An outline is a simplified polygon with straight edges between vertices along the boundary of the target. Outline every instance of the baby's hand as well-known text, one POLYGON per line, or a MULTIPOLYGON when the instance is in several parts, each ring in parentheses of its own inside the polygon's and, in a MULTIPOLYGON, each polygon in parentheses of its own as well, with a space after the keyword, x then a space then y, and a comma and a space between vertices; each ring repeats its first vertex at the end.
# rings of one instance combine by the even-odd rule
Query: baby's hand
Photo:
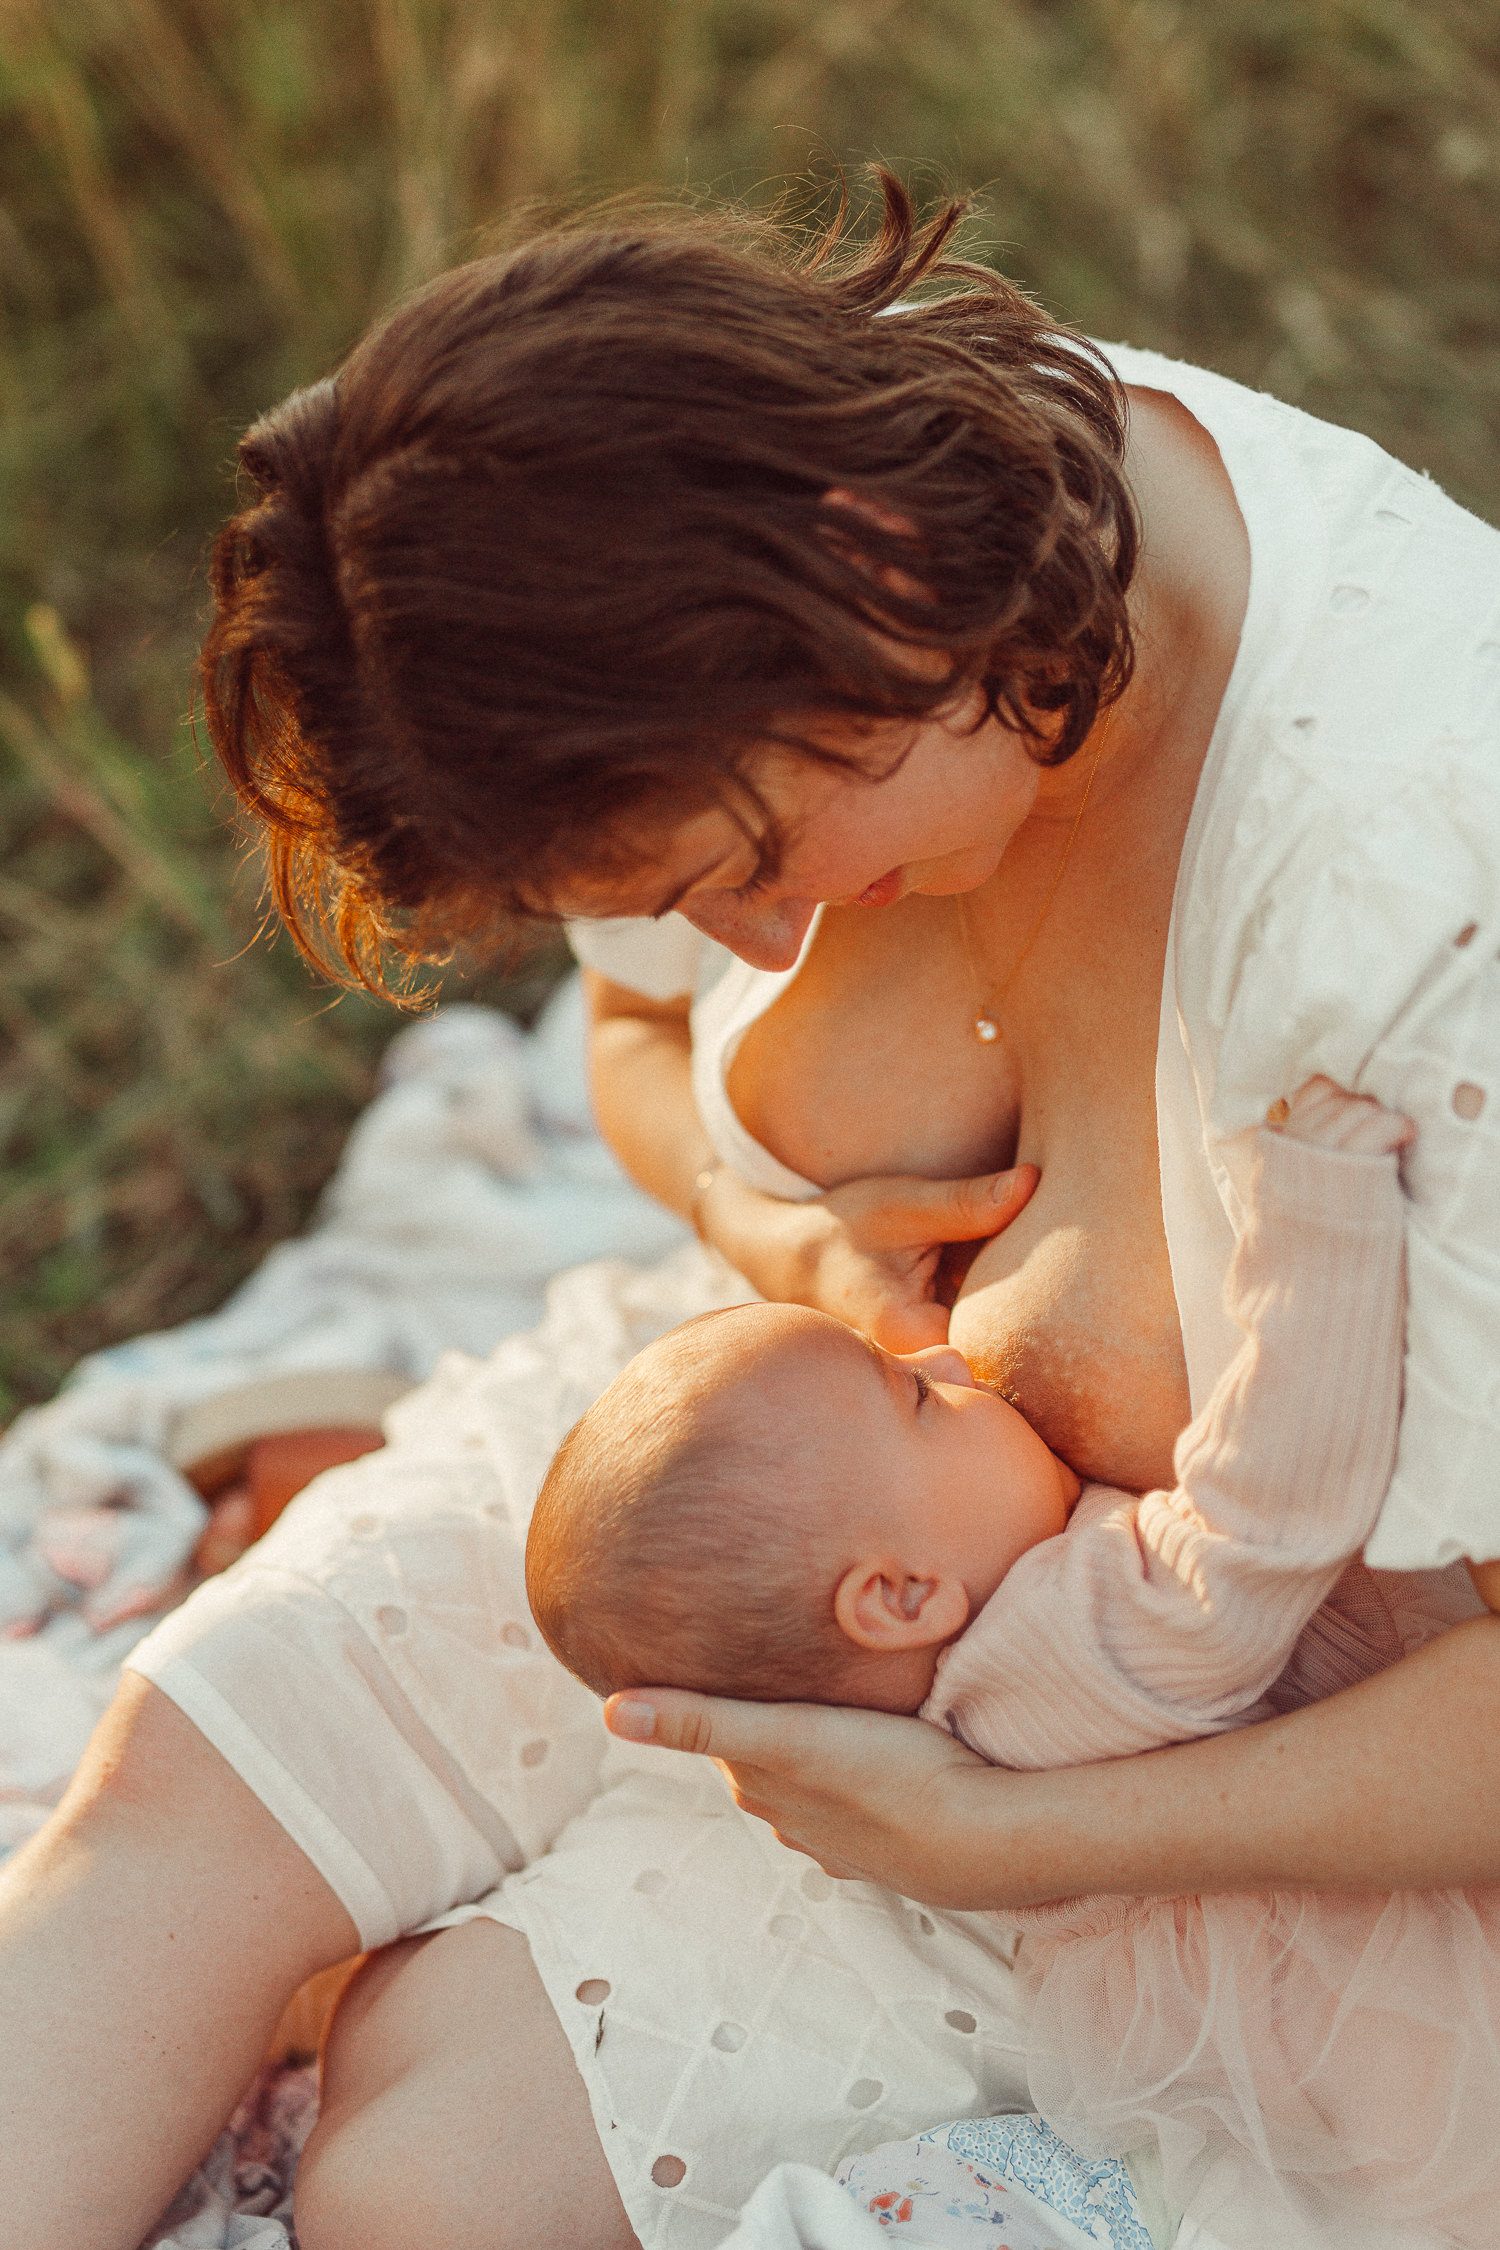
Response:
POLYGON ((1353 1094, 1321 1075, 1307 1081, 1290 1099, 1277 1100, 1267 1113, 1266 1126, 1307 1143, 1332 1151, 1378 1155, 1392 1153, 1412 1143, 1417 1130, 1410 1118, 1386 1109, 1371 1098, 1353 1094))

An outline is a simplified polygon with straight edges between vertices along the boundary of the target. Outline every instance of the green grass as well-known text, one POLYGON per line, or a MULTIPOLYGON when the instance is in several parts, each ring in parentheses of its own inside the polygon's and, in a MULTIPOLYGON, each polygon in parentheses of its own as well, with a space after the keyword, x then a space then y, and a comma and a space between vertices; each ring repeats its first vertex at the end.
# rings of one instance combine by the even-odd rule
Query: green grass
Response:
POLYGON ((1063 313, 1095 330, 1194 357, 1367 431, 1491 518, 1500 505, 1500 11, 1484 0, 682 0, 14 0, 0 16, 0 1099, 6 1182, 0 1204, 0 1408, 47 1394, 81 1349, 206 1309, 311 1208, 393 1020, 369 1004, 320 994, 285 947, 256 942, 258 879, 233 846, 185 722, 206 542, 228 505, 234 437, 264 404, 330 366, 377 309, 447 261, 481 246, 516 206, 635 183, 768 200, 881 154, 928 186, 982 189, 976 242, 1063 313))

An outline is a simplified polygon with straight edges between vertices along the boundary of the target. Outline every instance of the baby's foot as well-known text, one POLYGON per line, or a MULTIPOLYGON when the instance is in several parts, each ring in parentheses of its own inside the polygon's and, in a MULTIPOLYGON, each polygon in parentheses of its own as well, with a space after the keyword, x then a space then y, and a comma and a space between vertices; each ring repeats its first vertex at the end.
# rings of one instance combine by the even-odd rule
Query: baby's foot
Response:
POLYGON ((1411 1119, 1387 1109, 1369 1097, 1351 1093, 1324 1076, 1314 1076, 1291 1097, 1273 1103, 1265 1118, 1268 1127, 1315 1146, 1350 1153, 1379 1155, 1393 1153, 1411 1143, 1417 1131, 1411 1119))

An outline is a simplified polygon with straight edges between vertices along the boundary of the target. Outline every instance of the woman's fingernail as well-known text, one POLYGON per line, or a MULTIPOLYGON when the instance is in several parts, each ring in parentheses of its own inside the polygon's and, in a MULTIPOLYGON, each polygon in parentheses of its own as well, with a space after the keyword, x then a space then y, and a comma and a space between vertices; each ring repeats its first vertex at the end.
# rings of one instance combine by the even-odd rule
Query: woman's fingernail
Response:
POLYGON ((612 1729, 617 1735, 631 1740, 650 1742, 654 1736, 657 1714, 655 1705, 642 1701, 621 1701, 616 1704, 611 1715, 612 1729))
POLYGON ((1006 1200, 1016 1190, 1022 1171, 1035 1168, 1019 1165, 993 1176, 992 1200, 999 1201, 1006 1200))

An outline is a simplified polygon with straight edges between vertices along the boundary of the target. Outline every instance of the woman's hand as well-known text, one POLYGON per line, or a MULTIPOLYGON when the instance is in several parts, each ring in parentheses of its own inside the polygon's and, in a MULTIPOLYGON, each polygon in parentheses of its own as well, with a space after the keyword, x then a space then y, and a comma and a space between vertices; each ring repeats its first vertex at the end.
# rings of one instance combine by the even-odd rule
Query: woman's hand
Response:
MULTIPOLYGON (((1138 1896, 1294 1887, 1365 1892, 1500 1885, 1500 1620, 1489 1613, 1454 1628, 1361 1684, 1262 1724, 1099 1764, 1023 1774, 988 1766, 937 1729, 917 1720, 822 1706, 738 1702, 648 1686, 612 1696, 605 1717, 616 1736, 715 1757, 741 1804, 838 1877, 865 1878, 931 1905, 957 1910, 1005 1910, 1081 1893, 1138 1896)), ((1500 1565, 1473 1565, 1482 1595, 1500 1606, 1500 1565)))
POLYGON ((592 1099, 600 1131, 632 1177, 661 1202, 691 1219, 710 1243, 769 1301, 803 1304, 832 1314, 898 1352, 946 1342, 951 1275, 943 1271, 948 1246, 982 1242, 1003 1230, 1027 1204, 1040 1176, 1033 1164, 956 1181, 889 1176, 853 1181, 805 1203, 792 1203, 750 1188, 729 1167, 719 1166, 696 1109, 691 1082, 690 996, 655 1002, 587 971, 592 1099), (695 1183, 712 1169, 711 1185, 701 1192, 695 1183))
POLYGON ((729 1167, 719 1169, 698 1201, 696 1215, 703 1234, 770 1301, 803 1304, 834 1315, 897 1353, 946 1341, 949 1308, 940 1292, 940 1268, 947 1245, 991 1239, 1013 1221, 1031 1197, 1041 1175, 1033 1164, 955 1181, 902 1176, 856 1180, 803 1204, 785 1202, 747 1186, 729 1167))
POLYGON ((817 1860, 829 1874, 842 1879, 866 1879, 925 1903, 959 1909, 1025 1903, 1030 1895, 1024 1883, 1007 1899, 1006 1871, 996 1850, 997 1796, 1009 1786, 1022 1789, 1030 1777, 999 1773, 934 1725, 868 1710, 787 1703, 737 1702, 665 1688, 618 1693, 606 1703, 606 1723, 617 1736, 711 1756, 720 1765, 741 1808, 768 1822, 783 1842, 817 1860))

